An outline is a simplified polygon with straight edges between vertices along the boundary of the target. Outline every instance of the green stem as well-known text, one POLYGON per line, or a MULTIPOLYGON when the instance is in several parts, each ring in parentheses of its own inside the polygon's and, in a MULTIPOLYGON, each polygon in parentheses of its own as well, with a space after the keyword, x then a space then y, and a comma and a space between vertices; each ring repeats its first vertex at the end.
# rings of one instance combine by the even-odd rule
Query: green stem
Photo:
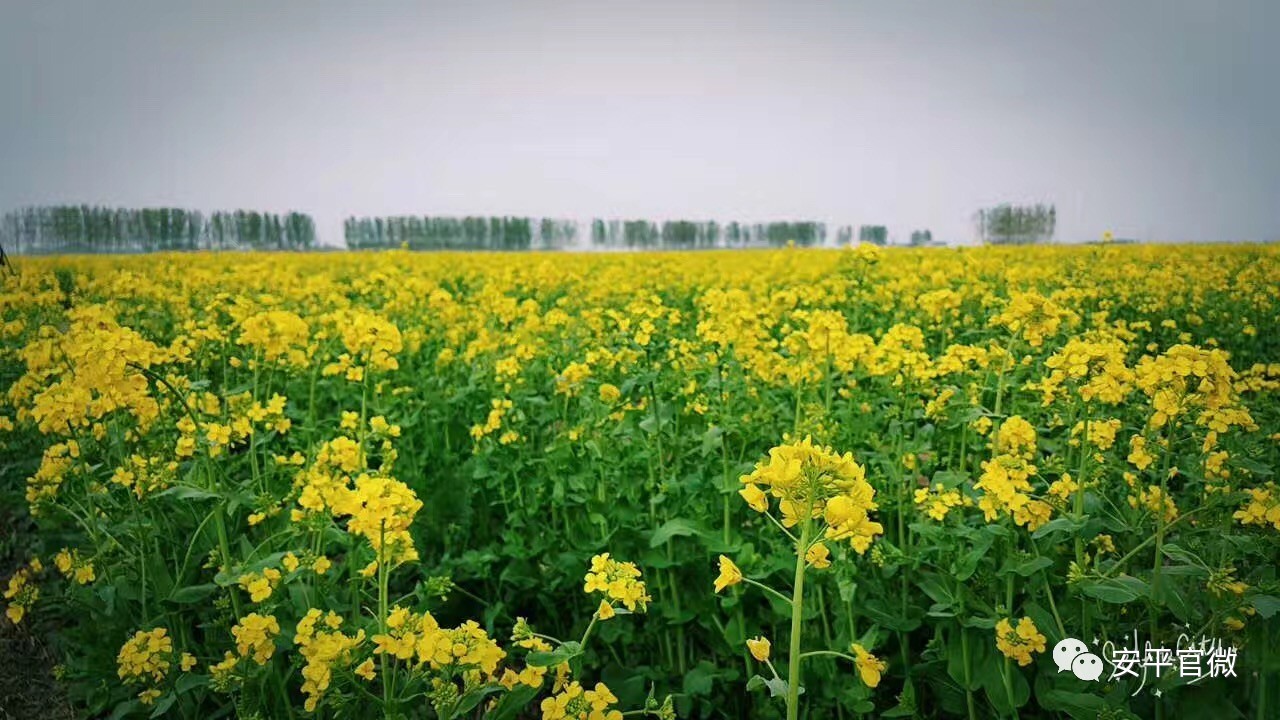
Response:
MULTIPOLYGON (((1151 592, 1152 606, 1150 618, 1150 632, 1152 641, 1155 641, 1158 625, 1158 608, 1163 599, 1161 586, 1163 558, 1163 546, 1166 529, 1166 514, 1165 509, 1168 498, 1167 482, 1173 445, 1172 440, 1172 433, 1166 430, 1159 480, 1160 496, 1156 511, 1157 526, 1155 540, 1155 555, 1152 578, 1151 592)), ((1163 703, 1157 698, 1155 705, 1155 718, 1159 720, 1163 718, 1163 703)))
MULTIPOLYGON (((147 611, 147 599, 148 591, 147 587, 146 556, 145 547, 138 555, 140 573, 141 595, 141 605, 142 617, 149 622, 149 617, 147 611)), ((144 527, 150 527, 149 523, 144 526, 140 521, 137 502, 131 502, 130 504, 135 525, 140 529, 144 527)), ((145 546, 145 538, 139 544, 145 546)))
MULTIPOLYGON (((388 577, 387 564, 385 560, 385 520, 380 523, 380 537, 378 553, 378 617, 380 633, 385 635, 387 631, 388 606, 388 577)), ((380 667, 382 675, 383 703, 384 718, 391 718, 391 679, 388 674, 388 653, 381 653, 380 658, 380 667)))
POLYGON ((587 641, 591 635, 598 620, 598 615, 593 613, 590 621, 582 637, 579 642, 579 645, 585 647, 587 641))
POLYGON ((793 534, 780 522, 775 518, 773 516, 771 512, 765 511, 764 515, 791 540, 796 543, 799 543, 799 539, 793 534))
MULTIPOLYGON (((1005 657, 1003 663, 1003 678, 1007 697, 1014 719, 1019 716, 1013 691, 1012 678, 1012 666, 1009 658, 1005 657)), ((1011 574, 1006 577, 1006 591, 1005 595, 1006 603, 1006 611, 1012 619, 1014 613, 1013 605, 1014 599, 1014 594, 1013 575, 1011 574)))
POLYGON ((820 650, 814 651, 805 652, 800 655, 800 659, 819 656, 832 656, 842 658, 850 661, 851 662, 856 662, 856 658, 843 652, 827 650, 820 650))
MULTIPOLYGON (((1073 497, 1074 513, 1077 522, 1083 522, 1084 516, 1084 501, 1086 461, 1089 454, 1089 441, 1090 409, 1088 403, 1084 403, 1083 431, 1081 441, 1081 450, 1076 480, 1078 487, 1073 497)), ((1083 571, 1085 563, 1084 558, 1084 540, 1077 531, 1074 541, 1074 545, 1077 567, 1083 571)), ((1081 602, 1081 621, 1085 637, 1091 637, 1089 609, 1088 603, 1081 602)), ((1049 595, 1052 602, 1052 591, 1049 595)))
POLYGON ((782 593, 771 588, 757 581, 744 577, 743 582, 761 589, 784 602, 790 607, 793 601, 793 600, 782 593))
MULTIPOLYGON (((1262 643, 1262 653, 1263 657, 1261 665, 1265 671, 1258 673, 1257 697, 1256 706, 1256 716, 1257 720, 1262 720, 1267 717, 1267 709, 1266 705, 1267 697, 1267 685, 1268 671, 1266 670, 1270 657, 1270 645, 1266 643, 1262 643)), ((1264 635, 1265 638, 1270 635, 1264 635)))
MULTIPOLYGON (((824 382, 825 382, 825 400, 824 404, 825 412, 825 416, 829 416, 831 411, 833 396, 832 357, 830 337, 830 331, 828 328, 827 333, 826 362, 824 382)), ((827 417, 823 417, 825 421, 829 421, 827 417)))
MULTIPOLYGON (((1130 552, 1123 556, 1113 565, 1106 571, 1102 573, 1100 577, 1104 579, 1109 577, 1126 563, 1149 545, 1155 541, 1155 536, 1150 536, 1132 549, 1130 552)), ((1172 528, 1182 522, 1198 514, 1203 508, 1196 508, 1181 515, 1165 527, 1166 531, 1172 528)))
POLYGON ((975 720, 976 716, 975 709, 975 703, 972 690, 971 665, 967 633, 962 626, 959 630, 961 638, 961 644, 963 668, 965 683, 965 689, 967 712, 969 720, 975 720))
MULTIPOLYGON (((1172 450, 1171 433, 1166 433, 1160 470, 1159 481, 1160 494, 1155 512, 1156 518, 1155 553, 1152 580, 1152 597, 1157 603, 1160 599, 1163 558, 1162 548, 1166 529, 1166 515, 1165 508, 1168 501, 1167 488, 1167 481, 1172 450)), ((1153 634, 1155 627, 1155 616, 1153 612, 1152 619, 1153 634)))
MULTIPOLYGON (((215 525, 223 566, 228 573, 231 569, 229 541, 224 518, 225 508, 225 503, 220 503, 215 511, 215 525)), ((236 619, 240 619, 242 615, 240 603, 235 585, 230 585, 228 589, 236 619)))
POLYGON ((799 720, 799 696, 800 676, 802 656, 800 651, 803 608, 803 590, 806 565, 805 557, 810 537, 812 520, 808 511, 802 524, 800 539, 796 546, 797 553, 792 601, 792 610, 787 697, 787 720, 799 720))

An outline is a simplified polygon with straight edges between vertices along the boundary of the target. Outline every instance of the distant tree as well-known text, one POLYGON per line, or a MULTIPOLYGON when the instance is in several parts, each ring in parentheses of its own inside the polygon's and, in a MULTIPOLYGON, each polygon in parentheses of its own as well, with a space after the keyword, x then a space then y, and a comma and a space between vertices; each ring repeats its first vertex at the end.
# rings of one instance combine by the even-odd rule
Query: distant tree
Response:
POLYGON ((1020 205, 1003 204, 978 211, 975 220, 979 236, 983 242, 990 244, 1032 244, 1046 242, 1052 239, 1056 228, 1056 208, 1051 204, 1020 205))
POLYGON ((314 221, 309 215, 293 212, 289 212, 284 219, 284 235, 288 248, 296 250, 310 250, 315 244, 315 226, 314 221))
POLYGON ((724 231, 725 245, 728 247, 740 247, 742 243, 742 229, 739 223, 735 221, 727 224, 724 231))
POLYGON ((916 247, 930 244, 932 241, 932 234, 929 229, 911 231, 910 240, 910 245, 916 247))
POLYGON ((859 229, 858 237, 860 242, 878 245, 885 245, 887 242, 887 230, 886 226, 880 225, 862 225, 859 229))

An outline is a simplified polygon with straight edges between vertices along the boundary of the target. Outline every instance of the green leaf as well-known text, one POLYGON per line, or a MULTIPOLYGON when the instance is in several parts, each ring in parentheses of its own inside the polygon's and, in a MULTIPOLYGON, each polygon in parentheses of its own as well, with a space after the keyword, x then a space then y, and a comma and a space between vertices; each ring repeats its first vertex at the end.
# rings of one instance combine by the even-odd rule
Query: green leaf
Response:
POLYGON ((1174 565, 1170 566, 1165 566, 1161 569, 1163 574, 1169 576, 1194 577, 1207 577, 1209 572, 1206 568, 1190 565, 1174 565))
POLYGON ((559 648, 549 652, 539 651, 529 653, 526 657, 526 663, 531 666, 538 667, 554 667, 583 653, 581 644, 575 641, 564 642, 559 648))
POLYGON ((991 652, 988 647, 988 636, 984 633, 979 633, 960 628, 947 643, 947 673, 960 689, 966 689, 963 644, 960 633, 968 633, 969 659, 969 676, 970 680, 967 690, 977 690, 980 686, 980 679, 975 669, 996 662, 990 658, 991 652))
POLYGON ((453 708, 450 718, 466 717, 485 697, 503 690, 500 686, 489 685, 491 686, 482 686, 467 692, 459 698, 453 708))
POLYGON ((1188 565, 1203 567, 1206 565, 1199 557, 1176 544, 1168 544, 1163 546, 1162 553, 1167 557, 1175 561, 1188 565))
POLYGON ((716 673, 716 667, 708 661, 704 660, 684 675, 683 681, 683 690, 686 694, 695 696, 700 695, 710 695, 716 673))
POLYGON ((175 692, 179 694, 185 693, 195 688, 207 686, 210 681, 209 675, 190 673, 185 673, 179 678, 175 684, 175 692))
POLYGON ((138 699, 131 699, 116 706, 114 710, 110 716, 110 720, 118 720, 131 714, 135 711, 144 707, 138 699))
POLYGON ((890 611, 882 608, 883 603, 871 602, 864 607, 864 611, 867 616, 881 625, 895 631, 904 632, 909 632, 921 626, 921 620, 919 615, 910 611, 905 616, 899 611, 890 611))
POLYGON ((933 478, 933 484, 941 483, 945 489, 950 489, 961 486, 967 481, 968 477, 966 473, 954 470, 944 469, 934 473, 933 478))
MULTIPOLYGON (((786 697, 788 693, 788 682, 779 677, 776 677, 770 680, 766 680, 766 686, 768 689, 771 697, 786 697)), ((800 687, 797 694, 803 694, 804 688, 800 687)))
POLYGON ((484 716, 490 720, 513 720, 535 698, 541 688, 530 687, 523 684, 519 684, 501 698, 494 709, 484 716))
MULTIPOLYGON (((746 686, 748 691, 754 691, 763 687, 768 689, 771 697, 786 697, 787 693, 787 682, 779 677, 768 679, 758 675, 755 675, 748 681, 746 686)), ((803 693, 803 688, 798 692, 803 693)))
POLYGON ((202 601, 218 590, 218 585, 211 583, 187 586, 180 589, 175 592, 166 599, 173 604, 194 604, 202 601))
POLYGON ((1250 602, 1262 618, 1269 619, 1280 611, 1280 599, 1270 595, 1255 595, 1250 598, 1250 602))
POLYGON ((698 535, 701 531, 700 526, 692 520, 681 518, 673 518, 665 523, 654 532, 650 539, 650 548, 656 548, 662 545, 674 537, 698 535))
POLYGON ((955 604, 955 599, 948 588, 935 578, 927 578, 918 584, 921 590, 931 599, 936 603, 944 607, 949 607, 955 604))
POLYGON ((1177 588, 1173 582, 1165 582, 1160 587, 1160 596, 1156 601, 1168 608, 1182 622, 1189 622, 1192 618, 1192 609, 1185 595, 1177 588))
POLYGON ((1231 459, 1233 463, 1255 475, 1261 477, 1268 477, 1274 474, 1274 469, 1266 463, 1263 463, 1243 455, 1233 455, 1231 459))
POLYGON ((1005 659, 1001 656, 999 662, 990 662, 985 672, 981 672, 981 683, 989 700, 1002 715, 1011 715, 1013 707, 1020 707, 1026 704, 1030 697, 1030 687, 1023 673, 1016 663, 1008 662, 1009 676, 1013 697, 1013 706, 1009 702, 1009 694, 1004 685, 1002 670, 1005 666, 1005 659))
POLYGON ((154 718, 163 717, 172 706, 176 700, 177 694, 170 692, 162 695, 159 700, 155 703, 154 708, 149 717, 154 718))
POLYGON ((1061 533, 1069 537, 1079 532, 1087 522, 1070 517, 1060 517, 1047 522, 1032 533, 1033 539, 1040 539, 1055 534, 1061 533))
POLYGON ((1026 560, 1011 567, 1006 566, 1005 572, 1012 572, 1023 577, 1027 577, 1041 570, 1052 566, 1053 561, 1046 557, 1034 557, 1026 560))
POLYGON ((700 451, 701 455, 705 457, 715 451, 719 450, 723 442, 723 429, 717 426, 710 426, 703 436, 700 451))
POLYGON ((155 498, 164 497, 169 497, 180 500, 197 500, 218 499, 222 497, 220 494, 192 486, 184 485, 176 485, 154 495, 155 498))
POLYGON ((974 574, 981 561, 987 554, 994 541, 995 536, 989 533, 980 533, 975 536, 973 548, 958 560, 954 567, 956 579, 964 582, 974 574))
POLYGON ((1040 705, 1047 710, 1065 711, 1074 717, 1083 718, 1097 718, 1105 705, 1104 699, 1093 694, 1074 692, 1061 689, 1051 689, 1037 694, 1040 705))
POLYGON ((1119 577, 1087 582, 1081 585, 1082 593, 1105 602, 1117 604, 1125 604, 1148 596, 1149 586, 1143 581, 1137 578, 1125 575, 1119 577))

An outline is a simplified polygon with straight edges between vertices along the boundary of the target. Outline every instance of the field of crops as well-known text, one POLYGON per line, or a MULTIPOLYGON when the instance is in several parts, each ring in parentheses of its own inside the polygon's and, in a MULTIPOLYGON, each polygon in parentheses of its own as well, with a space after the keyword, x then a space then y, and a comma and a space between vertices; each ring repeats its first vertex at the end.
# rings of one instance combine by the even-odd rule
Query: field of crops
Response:
POLYGON ((57 678, 84 715, 273 718, 860 718, 1274 718, 1279 716, 1280 488, 1280 248, 1116 246, 904 250, 856 249, 639 254, 204 254, 26 259, 0 271, 0 551, 7 630, 53 638, 57 678), (1088 680, 1060 667, 1053 648, 1066 637, 1102 646, 1174 648, 1170 666, 1088 680), (1204 637, 1231 651, 1232 672, 1175 673, 1187 643, 1204 637))

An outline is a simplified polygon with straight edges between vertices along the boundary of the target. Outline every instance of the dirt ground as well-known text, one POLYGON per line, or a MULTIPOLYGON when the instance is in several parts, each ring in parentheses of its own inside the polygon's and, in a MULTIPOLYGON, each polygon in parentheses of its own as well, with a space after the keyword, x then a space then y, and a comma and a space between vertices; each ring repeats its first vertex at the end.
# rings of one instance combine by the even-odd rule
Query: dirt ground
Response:
MULTIPOLYGON (((53 668, 57 661, 41 636, 35 618, 31 615, 20 625, 16 626, 3 615, 4 600, 0 600, 0 720, 54 719, 59 720, 76 717, 65 693, 53 676, 53 668)), ((31 538, 35 537, 32 520, 22 509, 20 488, 0 488, 0 583, 6 582, 13 570, 24 564, 31 555, 31 538)), ((0 467, 0 471, 9 470, 8 477, 26 477, 20 473, 30 468, 0 467)), ((6 586, 0 584, 0 592, 6 586)))
POLYGON ((75 714, 52 674, 55 661, 41 641, 30 633, 25 626, 15 626, 6 619, 0 616, 0 720, 55 719, 74 718, 75 714))

